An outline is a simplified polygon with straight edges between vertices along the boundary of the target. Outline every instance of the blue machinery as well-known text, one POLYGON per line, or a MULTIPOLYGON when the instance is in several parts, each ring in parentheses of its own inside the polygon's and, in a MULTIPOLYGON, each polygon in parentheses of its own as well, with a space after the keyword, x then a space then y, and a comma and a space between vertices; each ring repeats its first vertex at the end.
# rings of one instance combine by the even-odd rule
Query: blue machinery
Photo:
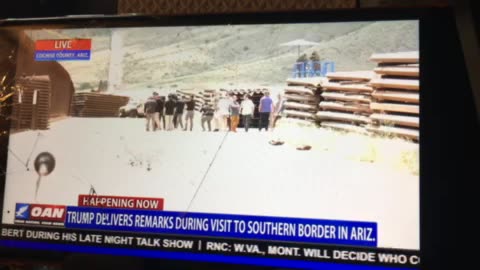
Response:
POLYGON ((293 69, 292 77, 296 78, 303 77, 325 77, 328 72, 335 72, 335 62, 331 61, 309 61, 305 62, 298 62, 294 64, 293 69))

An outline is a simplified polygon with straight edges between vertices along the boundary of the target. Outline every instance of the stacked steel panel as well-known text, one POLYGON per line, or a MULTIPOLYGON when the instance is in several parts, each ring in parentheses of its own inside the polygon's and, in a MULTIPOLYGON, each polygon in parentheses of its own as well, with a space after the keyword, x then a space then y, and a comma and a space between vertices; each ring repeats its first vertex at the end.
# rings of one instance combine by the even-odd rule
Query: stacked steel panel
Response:
POLYGON ((284 106, 285 108, 283 112, 286 118, 295 119, 310 122, 315 122, 322 86, 321 86, 323 79, 319 77, 312 78, 291 78, 287 79, 287 86, 284 90, 284 95, 285 101, 284 106))
POLYGON ((400 137, 404 137, 415 140, 419 140, 419 56, 418 52, 403 52, 397 53, 376 54, 372 55, 371 60, 377 62, 378 66, 374 70, 378 76, 369 83, 374 89, 372 96, 372 101, 370 107, 373 112, 370 116, 372 123, 368 126, 368 130, 372 132, 392 135, 400 137))
POLYGON ((368 84, 374 75, 373 71, 354 71, 350 72, 336 72, 327 74, 328 81, 322 85, 322 100, 319 104, 320 109, 316 116, 321 126, 331 128, 366 133, 365 126, 370 123, 371 119, 369 117, 371 113, 370 104, 372 88, 368 84))
POLYGON ((203 92, 203 104, 209 105, 213 107, 215 107, 216 103, 217 93, 217 91, 213 89, 205 89, 203 92))
POLYGON ((107 94, 93 93, 89 93, 77 93, 74 95, 74 99, 72 103, 72 109, 71 111, 73 116, 86 117, 118 117, 118 113, 120 108, 128 103, 129 97, 107 94))
POLYGON ((195 102, 195 110, 200 111, 203 105, 205 104, 210 105, 214 107, 216 102, 216 98, 217 92, 215 89, 205 89, 205 90, 198 92, 194 90, 177 90, 177 94, 179 94, 188 97, 193 97, 195 102))
POLYGON ((17 80, 17 92, 16 90, 13 97, 12 124, 12 128, 17 129, 39 129, 44 130, 49 128, 50 109, 51 97, 51 84, 49 76, 32 76, 30 77, 22 77, 17 80))

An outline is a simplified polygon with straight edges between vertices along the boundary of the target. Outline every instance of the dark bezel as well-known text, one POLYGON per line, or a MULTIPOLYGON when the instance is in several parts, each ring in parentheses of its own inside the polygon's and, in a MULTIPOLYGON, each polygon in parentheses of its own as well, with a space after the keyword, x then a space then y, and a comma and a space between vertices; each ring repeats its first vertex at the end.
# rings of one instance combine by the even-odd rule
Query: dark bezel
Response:
MULTIPOLYGON (((75 28, 132 27, 176 26, 189 25, 195 26, 237 24, 297 23, 343 22, 352 21, 415 20, 420 21, 420 83, 421 87, 420 142, 420 227, 422 263, 422 269, 433 269, 445 266, 444 262, 451 259, 446 256, 446 248, 454 240, 444 233, 456 229, 449 226, 448 219, 453 217, 455 206, 448 186, 456 175, 456 185, 461 185, 467 172, 459 175, 462 159, 453 160, 449 157, 461 157, 464 150, 468 149, 468 140, 461 140, 466 136, 466 131, 475 126, 474 108, 460 44, 457 35, 452 11, 447 8, 432 8, 430 9, 393 9, 331 10, 308 12, 278 12, 255 14, 231 14, 180 16, 113 16, 69 17, 34 19, 9 19, 0 21, 0 30, 6 29, 75 28), (451 105, 450 110, 455 112, 453 116, 443 110, 442 105, 450 101, 448 94, 453 88, 457 89, 459 98, 457 103, 451 105), (449 121, 462 118, 458 124, 456 132, 448 129, 445 121, 449 121), (448 65, 455 65, 455 70, 447 70, 448 65), (447 143, 456 141, 455 146, 447 143)), ((0 247, 0 258, 40 261, 60 262, 73 255, 66 252, 39 250, 29 250, 6 247, 0 247)), ((237 265, 168 260, 146 259, 142 262, 146 268, 161 266, 179 269, 226 269, 238 269, 246 267, 237 265)), ((0 136, 0 166, 5 169, 8 150, 8 136, 0 136)), ((3 203, 5 173, 1 173, 0 182, 0 210, 3 203)), ((1 132, 8 131, 9 123, 1 123, 1 132)), ((107 257, 107 260, 119 260, 118 257, 107 257)), ((138 258, 121 258, 127 260, 138 260, 138 258)))

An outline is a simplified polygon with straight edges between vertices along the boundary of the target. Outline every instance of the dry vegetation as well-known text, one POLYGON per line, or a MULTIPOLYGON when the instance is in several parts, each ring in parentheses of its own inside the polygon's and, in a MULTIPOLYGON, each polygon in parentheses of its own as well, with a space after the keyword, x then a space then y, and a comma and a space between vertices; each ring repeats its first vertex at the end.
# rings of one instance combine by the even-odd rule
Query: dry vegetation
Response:
MULTIPOLYGON (((358 70, 371 69, 376 65, 368 60, 372 53, 418 50, 418 28, 416 22, 403 21, 399 22, 367 22, 283 25, 238 26, 184 27, 129 29, 121 30, 124 37, 124 47, 123 64, 125 89, 166 88, 199 88, 213 84, 222 84, 226 87, 235 87, 240 84, 261 85, 281 85, 290 74, 291 67, 297 58, 297 47, 286 47, 278 46, 282 43, 301 38, 320 43, 312 47, 301 47, 301 53, 318 52, 322 60, 335 61, 337 70, 358 70)), ((87 31, 83 30, 61 30, 61 36, 80 37, 93 36, 93 53, 91 62, 61 62, 72 75, 75 85, 88 82, 95 86, 99 79, 106 79, 110 56, 110 31, 100 28, 98 33, 91 29, 87 31)))
POLYGON ((324 128, 320 129, 313 124, 306 124, 288 119, 283 119, 278 122, 278 126, 270 137, 275 140, 281 140, 291 147, 296 147, 300 145, 308 145, 312 146, 312 151, 317 151, 326 153, 333 158, 346 159, 360 162, 373 163, 387 166, 402 172, 407 172, 414 175, 419 175, 419 145, 408 140, 387 136, 359 134, 360 133, 347 132, 324 128))

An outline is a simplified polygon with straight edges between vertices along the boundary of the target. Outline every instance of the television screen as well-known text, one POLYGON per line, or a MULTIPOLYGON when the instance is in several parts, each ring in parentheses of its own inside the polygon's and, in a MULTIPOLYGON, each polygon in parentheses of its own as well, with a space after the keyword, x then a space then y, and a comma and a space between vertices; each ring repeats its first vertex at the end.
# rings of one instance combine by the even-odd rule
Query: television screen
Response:
POLYGON ((418 268, 420 261, 420 188, 419 141, 420 85, 419 20, 272 22, 198 23, 172 20, 156 25, 123 24, 100 26, 92 23, 50 24, 38 22, 4 27, 1 35, 13 36, 17 42, 15 50, 0 52, 17 67, 0 77, 4 90, 9 88, 10 124, 1 221, 1 244, 8 247, 125 255, 159 258, 273 266, 320 267, 336 269, 387 269, 399 267, 418 268))

